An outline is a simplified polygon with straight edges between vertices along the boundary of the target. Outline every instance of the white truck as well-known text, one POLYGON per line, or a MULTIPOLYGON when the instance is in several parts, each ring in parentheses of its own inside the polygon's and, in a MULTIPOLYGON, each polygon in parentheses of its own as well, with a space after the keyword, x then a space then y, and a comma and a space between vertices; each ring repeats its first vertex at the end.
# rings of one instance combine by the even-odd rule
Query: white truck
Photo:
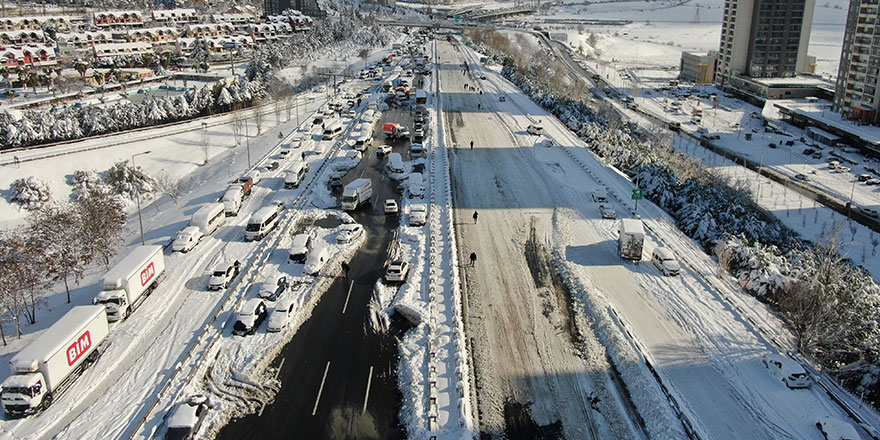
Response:
POLYGON ((619 226, 619 240, 618 247, 622 258, 637 261, 641 260, 645 234, 643 224, 639 219, 623 219, 619 226))
POLYGON ((341 206, 343 210, 354 210, 361 205, 367 202, 371 198, 373 190, 371 180, 367 178, 360 178, 351 182, 344 187, 341 202, 341 206))
POLYGON ((0 398, 6 413, 11 416, 18 416, 32 414, 45 409, 51 405, 55 397, 61 392, 85 369, 96 361, 105 347, 109 330, 105 307, 93 306, 76 306, 13 357, 10 361, 11 375, 1 385, 0 398))
POLYGON ((113 323, 129 316, 137 306, 158 284, 159 279, 165 271, 165 264, 162 246, 150 245, 147 246, 138 246, 128 255, 110 269, 99 282, 100 291, 93 301, 94 304, 101 304, 106 307, 108 320, 113 323))

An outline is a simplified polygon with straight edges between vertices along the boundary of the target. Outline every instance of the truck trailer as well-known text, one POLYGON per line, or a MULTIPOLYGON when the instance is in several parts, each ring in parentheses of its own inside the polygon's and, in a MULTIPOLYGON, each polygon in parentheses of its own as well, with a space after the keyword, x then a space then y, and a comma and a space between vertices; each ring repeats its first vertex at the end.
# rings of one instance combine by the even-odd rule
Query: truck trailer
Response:
POLYGON ((13 357, 10 361, 11 375, 1 385, 0 397, 6 413, 11 416, 29 415, 48 408, 58 394, 64 390, 83 371, 96 361, 105 348, 109 329, 106 312, 103 306, 76 306, 13 357))
POLYGON ((360 178, 351 182, 344 187, 341 202, 341 206, 343 210, 353 210, 365 203, 371 198, 373 190, 371 180, 367 178, 360 178))
POLYGON ((163 250, 161 246, 153 245, 135 247, 126 257, 111 268, 99 282, 100 291, 93 301, 96 304, 103 304, 107 310, 107 319, 111 322, 118 321, 129 316, 132 312, 158 284, 160 278, 165 270, 163 250))
POLYGON ((619 250, 622 258, 637 261, 641 260, 645 234, 643 224, 641 220, 633 219, 623 219, 619 226, 619 250))

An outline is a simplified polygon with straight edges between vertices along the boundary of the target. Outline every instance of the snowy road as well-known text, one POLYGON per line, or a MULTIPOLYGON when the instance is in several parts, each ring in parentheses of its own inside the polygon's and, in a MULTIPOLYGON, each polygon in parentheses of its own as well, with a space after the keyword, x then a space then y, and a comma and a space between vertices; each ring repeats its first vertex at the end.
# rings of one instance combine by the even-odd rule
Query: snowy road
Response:
MULTIPOLYGON (((817 386, 807 390, 790 390, 763 366, 760 357, 774 349, 720 293, 759 309, 763 307, 740 294, 734 285, 718 278, 713 264, 697 246, 674 228, 667 215, 650 203, 641 203, 640 212, 650 230, 646 254, 661 243, 673 249, 686 268, 678 278, 665 278, 647 262, 638 265, 621 263, 616 247, 616 222, 601 219, 596 205, 587 197, 591 189, 606 186, 618 201, 629 195, 633 185, 622 176, 600 164, 564 126, 522 95, 508 95, 507 104, 497 103, 497 89, 511 90, 509 84, 487 72, 490 80, 483 83, 484 91, 498 108, 508 113, 506 127, 490 127, 494 122, 483 122, 481 129, 467 132, 467 124, 459 122, 458 144, 463 147, 472 136, 480 149, 459 151, 457 165, 466 170, 471 163, 481 163, 480 168, 456 172, 456 183, 466 188, 492 188, 498 191, 462 191, 457 204, 463 210, 459 222, 472 222, 468 215, 475 209, 480 210, 479 225, 462 228, 464 246, 470 245, 478 254, 475 283, 482 296, 474 307, 485 305, 485 326, 491 329, 494 315, 504 316, 502 324, 520 319, 504 336, 507 351, 518 354, 516 339, 541 331, 524 312, 510 315, 511 306, 534 302, 535 295, 521 296, 517 286, 528 283, 528 268, 511 260, 527 232, 526 216, 531 217, 565 267, 588 296, 602 298, 615 310, 698 432, 703 438, 822 438, 814 422, 825 413, 846 418, 817 386), (535 142, 521 131, 531 121, 539 120, 561 148, 528 147, 535 142), (484 149, 501 148, 504 153, 488 154, 484 149), (468 229, 477 231, 468 239, 468 229)), ((516 365, 517 359, 507 359, 506 353, 491 353, 493 361, 498 355, 498 377, 509 375, 504 366, 516 365)), ((619 216, 630 216, 631 203, 612 203, 619 216)), ((490 117, 470 113, 457 121, 481 121, 490 117)), ((459 98, 462 106, 477 104, 472 94, 459 98)), ((541 415, 538 402, 532 409, 539 424, 541 415)), ((490 351, 499 341, 487 344, 490 351)))

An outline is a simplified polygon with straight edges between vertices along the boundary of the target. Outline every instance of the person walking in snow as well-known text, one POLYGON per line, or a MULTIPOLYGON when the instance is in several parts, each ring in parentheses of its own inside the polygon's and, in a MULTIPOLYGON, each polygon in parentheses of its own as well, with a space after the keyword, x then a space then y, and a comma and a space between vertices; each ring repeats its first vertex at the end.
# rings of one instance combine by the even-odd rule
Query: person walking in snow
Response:
POLYGON ((473 215, 474 224, 476 224, 478 219, 478 213, 476 210, 473 215))
POLYGON ((476 253, 474 252, 473 251, 470 255, 470 259, 471 267, 474 267, 477 257, 476 253))
POLYGON ((473 149, 474 145, 474 143, 472 139, 470 142, 470 148, 473 149))

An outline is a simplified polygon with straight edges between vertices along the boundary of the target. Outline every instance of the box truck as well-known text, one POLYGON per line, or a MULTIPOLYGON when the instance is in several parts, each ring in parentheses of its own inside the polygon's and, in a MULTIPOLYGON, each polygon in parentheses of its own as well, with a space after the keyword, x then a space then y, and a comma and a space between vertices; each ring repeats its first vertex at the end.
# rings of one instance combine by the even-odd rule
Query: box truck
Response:
POLYGON ((409 133, 407 128, 397 123, 385 123, 383 126, 383 132, 386 136, 390 138, 399 139, 408 137, 409 133))
POLYGON ((123 259, 110 269, 99 282, 100 291, 93 301, 96 304, 101 304, 105 306, 107 311, 107 318, 111 323, 128 317, 132 312, 158 284, 160 277, 164 274, 165 266, 162 246, 149 245, 137 247, 123 259))
POLYGON ((49 407, 57 395, 61 392, 85 369, 96 361, 106 346, 109 329, 105 308, 101 306, 76 306, 13 357, 10 361, 11 375, 0 386, 0 398, 7 414, 13 416, 32 414, 49 407))
POLYGON ((342 197, 341 204, 342 210, 353 210, 365 203, 371 198, 373 190, 371 180, 367 178, 360 178, 351 182, 344 187, 342 197))
POLYGON ((632 219, 623 219, 619 226, 619 250, 622 258, 637 261, 641 260, 645 235, 642 220, 632 219))

